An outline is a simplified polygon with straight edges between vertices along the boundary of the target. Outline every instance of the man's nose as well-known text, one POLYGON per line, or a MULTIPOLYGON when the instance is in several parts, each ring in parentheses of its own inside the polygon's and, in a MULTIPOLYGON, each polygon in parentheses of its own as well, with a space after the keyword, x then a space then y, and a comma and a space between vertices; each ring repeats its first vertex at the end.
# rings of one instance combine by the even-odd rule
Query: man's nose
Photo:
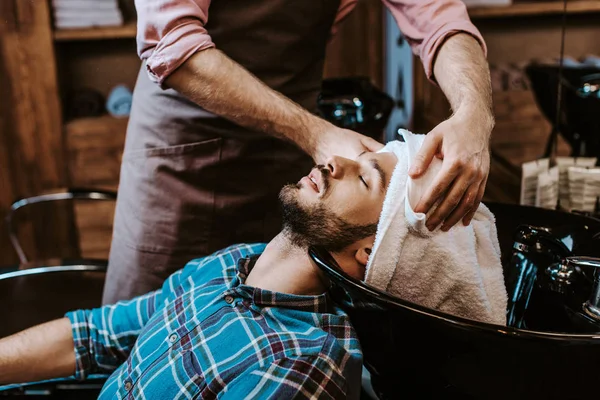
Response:
POLYGON ((343 157, 337 156, 332 156, 326 161, 326 166, 330 171, 332 178, 336 179, 340 179, 349 171, 358 164, 354 161, 343 157))

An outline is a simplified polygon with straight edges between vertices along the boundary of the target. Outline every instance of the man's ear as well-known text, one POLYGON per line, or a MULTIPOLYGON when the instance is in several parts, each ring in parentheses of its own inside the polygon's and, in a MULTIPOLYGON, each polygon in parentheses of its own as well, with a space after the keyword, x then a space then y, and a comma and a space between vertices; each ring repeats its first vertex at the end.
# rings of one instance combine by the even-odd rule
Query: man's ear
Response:
POLYGON ((371 247, 363 246, 362 246, 356 251, 355 256, 355 258, 358 263, 364 266, 366 266, 368 262, 372 249, 371 247))

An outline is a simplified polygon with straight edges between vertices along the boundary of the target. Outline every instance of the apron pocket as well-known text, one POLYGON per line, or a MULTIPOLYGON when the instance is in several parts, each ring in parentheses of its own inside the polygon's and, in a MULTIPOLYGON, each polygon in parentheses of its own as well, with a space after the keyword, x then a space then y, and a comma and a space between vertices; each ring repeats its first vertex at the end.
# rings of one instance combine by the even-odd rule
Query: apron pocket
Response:
POLYGON ((131 247, 142 251, 168 254, 180 252, 192 253, 203 252, 213 227, 216 167, 219 163, 221 154, 221 138, 216 138, 194 143, 158 148, 129 151, 124 154, 122 163, 118 205, 116 218, 121 218, 123 223, 115 224, 115 236, 131 247))

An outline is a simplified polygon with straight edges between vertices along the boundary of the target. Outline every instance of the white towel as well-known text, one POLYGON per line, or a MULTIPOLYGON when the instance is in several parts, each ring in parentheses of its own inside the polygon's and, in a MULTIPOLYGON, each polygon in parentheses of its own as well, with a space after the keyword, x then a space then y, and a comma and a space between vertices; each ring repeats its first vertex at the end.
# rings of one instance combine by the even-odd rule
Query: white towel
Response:
POLYGON ((118 2, 115 0, 52 0, 53 7, 54 9, 73 10, 91 11, 114 10, 119 10, 118 2))
POLYGON ((458 224, 446 232, 437 229, 431 233, 425 226, 426 215, 412 211, 421 196, 441 169, 442 161, 435 157, 423 177, 413 180, 408 177, 408 170, 425 137, 401 130, 405 142, 396 141, 388 143, 382 151, 392 151, 398 158, 387 192, 379 222, 374 246, 367 266, 365 283, 411 302, 457 316, 479 321, 502 325, 506 324, 507 293, 505 288, 494 216, 485 205, 481 204, 468 227, 458 224))
POLYGON ((55 25, 56 29, 78 28, 93 27, 118 26, 123 24, 123 16, 116 0, 53 0, 55 25))

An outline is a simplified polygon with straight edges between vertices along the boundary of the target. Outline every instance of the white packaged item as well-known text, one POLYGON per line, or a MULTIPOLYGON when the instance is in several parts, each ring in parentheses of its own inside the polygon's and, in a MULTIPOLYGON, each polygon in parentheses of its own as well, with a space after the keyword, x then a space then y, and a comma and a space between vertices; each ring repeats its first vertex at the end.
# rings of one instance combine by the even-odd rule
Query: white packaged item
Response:
POLYGON ((463 0, 463 3, 468 7, 466 8, 479 7, 491 7, 504 6, 508 6, 512 4, 512 0, 463 0))
POLYGON ((548 209, 555 209, 558 199, 559 168, 556 166, 547 171, 541 172, 538 176, 536 195, 535 202, 536 207, 540 207, 548 209))
POLYGON ((569 198, 571 209, 575 210, 592 212, 595 211, 595 207, 597 199, 600 195, 600 168, 570 167, 568 168, 569 190, 569 198))
POLYGON ((583 204, 583 190, 584 186, 585 172, 586 168, 572 166, 567 169, 569 192, 569 201, 570 209, 575 210, 582 210, 583 204))
POLYGON ((54 8, 54 13, 55 27, 59 29, 78 28, 108 26, 118 26, 123 24, 123 16, 116 0, 52 0, 54 8))
POLYGON ((597 163, 597 158, 593 157, 556 157, 556 163, 559 169, 559 198, 561 207, 567 210, 572 209, 569 201, 569 180, 567 171, 570 166, 592 167, 597 163))
POLYGON ((597 200, 600 196, 600 168, 591 168, 586 170, 584 182, 583 198, 584 206, 584 211, 596 211, 595 207, 597 200))
POLYGON ((549 167, 549 158, 535 160, 522 164, 522 177, 520 199, 520 204, 525 205, 534 206, 536 202, 538 175, 543 172, 548 171, 549 167))
POLYGON ((118 2, 115 0, 52 0, 53 7, 54 9, 73 10, 93 11, 108 10, 119 10, 118 2))

